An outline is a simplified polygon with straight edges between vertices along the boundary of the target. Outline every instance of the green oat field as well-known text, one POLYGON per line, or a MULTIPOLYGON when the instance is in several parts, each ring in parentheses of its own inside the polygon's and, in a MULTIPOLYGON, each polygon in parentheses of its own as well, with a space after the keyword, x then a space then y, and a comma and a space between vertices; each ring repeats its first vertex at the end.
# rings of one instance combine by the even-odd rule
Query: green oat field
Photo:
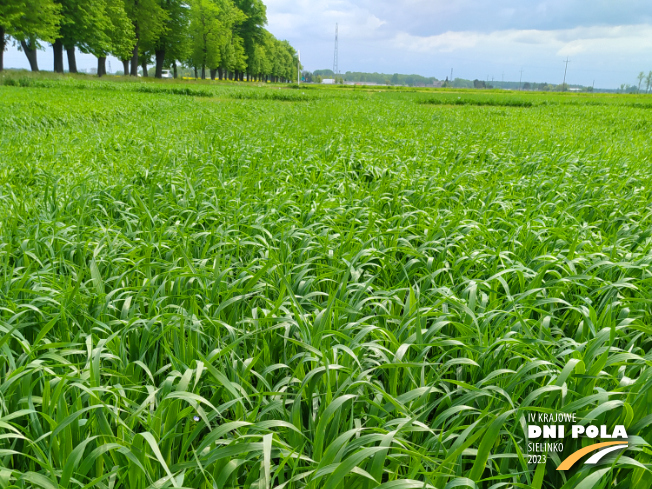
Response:
POLYGON ((546 488, 649 489, 652 484, 652 163, 652 96, 579 95, 262 86, 191 82, 137 82, 6 75, 0 87, 0 489, 281 488, 289 489, 546 488), (597 440, 566 440, 563 453, 549 453, 546 463, 529 463, 526 418, 533 413, 573 413, 585 424, 627 427, 629 447, 597 465, 578 464, 567 472, 555 470, 565 456, 597 440))

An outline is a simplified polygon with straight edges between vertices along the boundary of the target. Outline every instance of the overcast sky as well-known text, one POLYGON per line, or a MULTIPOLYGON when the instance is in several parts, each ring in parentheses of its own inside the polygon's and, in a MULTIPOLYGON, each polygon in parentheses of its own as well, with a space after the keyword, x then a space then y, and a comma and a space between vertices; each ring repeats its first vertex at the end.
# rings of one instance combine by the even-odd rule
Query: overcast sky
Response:
MULTIPOLYGON (((302 62, 308 70, 332 68, 335 24, 339 22, 339 68, 341 72, 354 71, 417 74, 445 79, 453 68, 454 77, 518 81, 522 68, 524 81, 561 83, 564 75, 564 59, 569 58, 567 82, 591 85, 595 79, 595 87, 614 88, 623 83, 635 84, 638 72, 652 70, 652 1, 647 0, 291 0, 264 0, 268 8, 269 29, 277 38, 289 40, 301 53, 302 62)), ((7 67, 29 67, 23 54, 11 48, 4 56, 7 67)), ((41 69, 52 69, 52 56, 49 50, 38 54, 41 69)), ((80 57, 79 66, 85 68, 95 66, 94 57, 80 57)), ((121 64, 113 58, 112 70, 121 69, 121 64)))

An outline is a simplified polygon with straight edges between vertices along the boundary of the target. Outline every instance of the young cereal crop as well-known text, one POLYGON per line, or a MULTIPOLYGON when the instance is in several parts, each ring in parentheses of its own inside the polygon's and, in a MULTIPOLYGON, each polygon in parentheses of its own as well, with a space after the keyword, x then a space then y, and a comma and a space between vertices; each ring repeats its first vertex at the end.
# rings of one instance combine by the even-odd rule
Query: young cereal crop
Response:
POLYGON ((652 483, 652 327, 652 191, 649 137, 652 113, 630 105, 647 99, 491 94, 489 103, 424 103, 421 94, 331 90, 306 91, 179 84, 95 83, 51 80, 0 87, 0 488, 303 488, 392 489, 423 488, 597 488, 648 489, 652 483), (626 426, 629 448, 596 465, 578 464, 567 472, 555 470, 563 458, 582 447, 583 439, 566 439, 564 450, 531 463, 525 420, 538 413, 572 413, 590 425, 626 426))

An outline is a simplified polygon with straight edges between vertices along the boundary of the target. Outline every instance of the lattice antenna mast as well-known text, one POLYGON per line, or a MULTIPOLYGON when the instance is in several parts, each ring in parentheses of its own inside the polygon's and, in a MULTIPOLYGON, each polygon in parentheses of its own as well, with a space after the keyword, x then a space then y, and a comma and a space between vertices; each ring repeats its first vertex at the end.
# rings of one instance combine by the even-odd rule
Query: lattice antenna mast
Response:
POLYGON ((338 24, 336 23, 335 39, 334 56, 334 60, 333 69, 334 75, 338 75, 339 73, 338 58, 338 24))

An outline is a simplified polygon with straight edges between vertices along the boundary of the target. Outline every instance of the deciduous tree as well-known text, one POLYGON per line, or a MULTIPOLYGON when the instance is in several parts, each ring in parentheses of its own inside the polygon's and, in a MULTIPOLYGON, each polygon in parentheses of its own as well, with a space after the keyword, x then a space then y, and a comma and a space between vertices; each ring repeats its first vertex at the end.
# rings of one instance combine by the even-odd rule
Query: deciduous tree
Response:
MULTIPOLYGON (((255 57, 255 46, 264 43, 266 30, 264 28, 267 23, 266 8, 262 0, 234 0, 235 5, 239 10, 243 12, 247 19, 235 28, 236 33, 243 41, 244 53, 248 60, 255 57)), ((247 69, 247 78, 251 74, 251 70, 247 69)))
POLYGON ((163 70, 165 66, 175 64, 176 60, 183 59, 187 56, 188 42, 189 16, 190 18, 189 6, 182 0, 160 0, 160 5, 167 14, 167 18, 164 32, 156 41, 153 49, 154 53, 156 66, 155 76, 161 79, 163 70))
POLYGON ((154 45, 161 36, 165 33, 168 16, 167 12, 161 7, 158 0, 125 0, 125 9, 129 18, 132 22, 135 42, 133 47, 130 72, 131 76, 137 76, 139 65, 139 52, 141 45, 144 47, 143 51, 154 45))
POLYGON ((61 21, 58 36, 52 45, 54 57, 54 71, 60 73, 64 72, 63 57, 63 49, 67 51, 69 70, 72 74, 77 72, 75 53, 75 48, 91 44, 104 43, 106 37, 105 33, 107 24, 105 0, 55 0, 60 7, 61 21))
POLYGON ((127 59, 132 52, 135 39, 132 24, 125 10, 124 0, 103 0, 104 4, 104 21, 98 28, 103 30, 98 30, 96 38, 86 43, 81 46, 82 51, 90 53, 96 56, 98 60, 97 76, 102 76, 106 74, 106 59, 109 54, 112 54, 120 59, 127 59))
MULTIPOLYGON (((0 3, 0 53, 5 51, 7 36, 11 36, 19 43, 29 62, 32 71, 38 71, 37 51, 41 46, 39 41, 54 43, 57 37, 60 23, 60 6, 51 0, 5 0, 0 3)), ((0 54, 0 70, 3 68, 2 54, 0 54)))

